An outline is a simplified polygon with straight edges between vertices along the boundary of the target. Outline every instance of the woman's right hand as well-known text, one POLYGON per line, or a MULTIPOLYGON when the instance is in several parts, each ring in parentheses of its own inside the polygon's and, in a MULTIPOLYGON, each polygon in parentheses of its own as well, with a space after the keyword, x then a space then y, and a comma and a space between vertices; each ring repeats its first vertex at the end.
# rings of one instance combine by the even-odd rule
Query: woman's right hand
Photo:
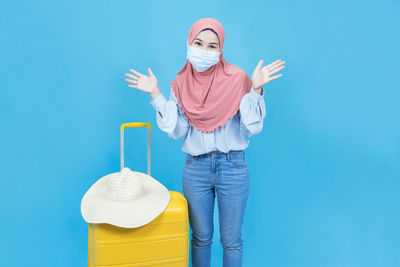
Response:
POLYGON ((132 79, 125 79, 125 81, 129 82, 128 86, 131 87, 136 88, 145 92, 149 93, 153 99, 159 94, 161 93, 159 88, 158 86, 158 82, 155 76, 149 66, 148 70, 149 76, 147 76, 138 72, 133 69, 129 69, 133 74, 128 73, 124 74, 132 79))

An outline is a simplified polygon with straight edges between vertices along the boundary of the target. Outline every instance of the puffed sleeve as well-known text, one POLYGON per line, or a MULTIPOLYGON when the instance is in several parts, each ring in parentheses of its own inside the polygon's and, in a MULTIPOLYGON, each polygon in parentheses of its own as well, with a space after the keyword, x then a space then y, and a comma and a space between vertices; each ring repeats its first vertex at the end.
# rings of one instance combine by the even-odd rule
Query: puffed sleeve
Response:
POLYGON ((185 135, 189 128, 189 124, 181 109, 179 104, 176 99, 171 88, 170 97, 168 102, 162 94, 159 94, 156 98, 151 100, 150 103, 157 111, 156 119, 158 127, 163 131, 167 133, 169 137, 173 139, 177 139, 185 135))
POLYGON ((265 103, 264 98, 264 89, 262 89, 262 93, 261 95, 256 92, 252 86, 250 91, 244 95, 241 101, 239 110, 240 116, 240 129, 245 135, 249 137, 259 133, 263 127, 263 120, 266 115, 265 103))

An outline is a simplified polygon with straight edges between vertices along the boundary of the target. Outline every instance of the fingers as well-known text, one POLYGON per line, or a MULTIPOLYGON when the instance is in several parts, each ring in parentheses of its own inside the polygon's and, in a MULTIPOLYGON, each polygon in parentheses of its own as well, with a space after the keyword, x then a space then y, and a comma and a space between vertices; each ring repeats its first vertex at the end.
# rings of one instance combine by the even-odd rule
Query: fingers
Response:
POLYGON ((139 77, 142 77, 144 75, 138 72, 133 69, 130 69, 130 71, 139 77))
POLYGON ((269 68, 270 71, 277 68, 281 66, 286 62, 284 61, 282 61, 270 67, 269 68))
POLYGON ((148 69, 147 69, 150 76, 154 76, 154 75, 151 69, 150 68, 149 66, 148 69))
POLYGON ((266 75, 271 75, 279 71, 285 67, 283 64, 286 62, 284 61, 278 60, 274 62, 263 68, 262 69, 263 73, 266 75))
POLYGON ((279 60, 277 60, 273 62, 266 66, 268 69, 272 68, 273 67, 281 62, 280 58, 279 60))
POLYGON ((127 73, 125 75, 133 79, 134 80, 138 80, 139 78, 137 76, 127 73))
POLYGON ((133 75, 128 73, 124 74, 131 79, 126 78, 125 81, 126 81, 133 84, 128 84, 129 87, 138 89, 145 92, 148 92, 141 87, 143 86, 139 86, 138 83, 141 80, 147 76, 142 74, 138 72, 133 69, 130 69, 131 72, 135 74, 136 75, 133 75))
POLYGON ((261 67, 263 63, 263 60, 261 59, 255 69, 256 71, 260 70, 261 67))
POLYGON ((139 81, 129 79, 125 79, 125 81, 130 82, 134 84, 137 84, 138 82, 139 81))
POLYGON ((280 75, 277 75, 270 77, 270 80, 273 80, 278 78, 282 76, 282 74, 278 74, 280 75))
POLYGON ((269 74, 271 75, 279 71, 285 67, 286 66, 281 66, 280 68, 276 68, 272 70, 269 70, 269 74))

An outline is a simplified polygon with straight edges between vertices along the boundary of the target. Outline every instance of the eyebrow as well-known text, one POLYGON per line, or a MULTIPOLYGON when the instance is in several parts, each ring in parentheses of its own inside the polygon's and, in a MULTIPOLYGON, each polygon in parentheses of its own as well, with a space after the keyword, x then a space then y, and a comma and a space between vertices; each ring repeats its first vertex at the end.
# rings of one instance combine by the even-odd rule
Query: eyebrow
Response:
MULTIPOLYGON (((212 42, 209 44, 214 44, 218 45, 218 43, 212 42)), ((196 40, 197 39, 198 40, 202 42, 203 42, 201 39, 197 38, 194 39, 196 40)))

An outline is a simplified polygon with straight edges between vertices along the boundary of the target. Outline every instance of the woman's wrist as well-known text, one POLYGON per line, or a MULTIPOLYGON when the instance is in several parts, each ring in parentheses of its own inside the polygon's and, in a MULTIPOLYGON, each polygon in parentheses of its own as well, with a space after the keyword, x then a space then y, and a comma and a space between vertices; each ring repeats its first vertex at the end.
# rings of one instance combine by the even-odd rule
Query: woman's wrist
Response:
POLYGON ((160 90, 157 86, 156 90, 154 90, 151 94, 150 92, 150 96, 153 98, 151 99, 155 99, 159 94, 161 94, 160 90))
POLYGON ((255 92, 261 95, 263 88, 261 87, 256 89, 255 87, 254 90, 255 92))

